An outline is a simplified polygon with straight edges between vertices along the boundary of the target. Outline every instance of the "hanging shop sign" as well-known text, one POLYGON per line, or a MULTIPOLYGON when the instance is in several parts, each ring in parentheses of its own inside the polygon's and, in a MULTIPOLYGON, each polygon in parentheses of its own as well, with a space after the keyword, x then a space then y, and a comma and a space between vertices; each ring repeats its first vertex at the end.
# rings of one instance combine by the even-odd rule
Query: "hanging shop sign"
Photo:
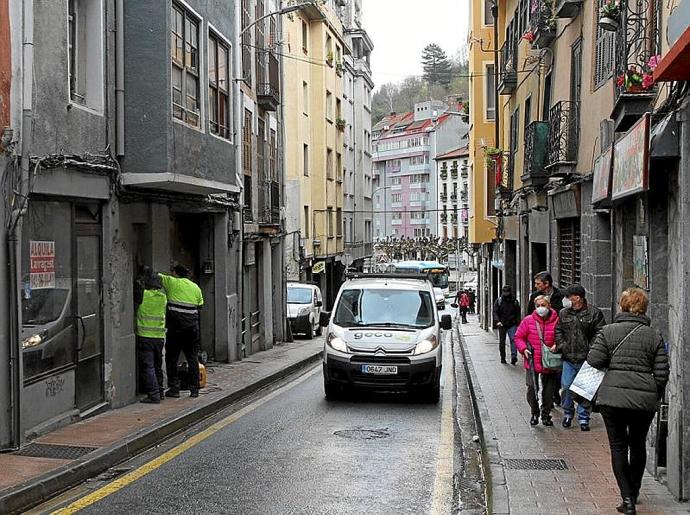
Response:
POLYGON ((611 191, 611 169, 613 152, 611 146, 594 161, 593 175, 592 204, 604 201, 608 199, 611 191))
POLYGON ((49 289, 55 288, 55 241, 36 241, 30 240, 30 290, 49 289))
POLYGON ((325 270, 325 261, 320 261, 316 263, 315 263, 312 268, 312 273, 315 274, 319 274, 324 272, 325 270))
POLYGON ((649 290, 649 279, 648 256, 648 244, 647 237, 642 235, 634 235, 633 238, 633 280, 635 285, 640 288, 647 290, 649 290))
POLYGON ((647 112, 614 146, 613 157, 613 173, 611 199, 616 200, 648 190, 649 133, 650 125, 650 116, 647 112))

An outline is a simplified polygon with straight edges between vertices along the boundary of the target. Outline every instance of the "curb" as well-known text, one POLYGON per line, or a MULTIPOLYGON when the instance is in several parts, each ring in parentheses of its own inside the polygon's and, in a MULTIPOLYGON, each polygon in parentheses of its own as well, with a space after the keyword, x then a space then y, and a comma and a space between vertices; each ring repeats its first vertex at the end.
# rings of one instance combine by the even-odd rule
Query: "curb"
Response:
POLYGON ((121 441, 88 454, 85 457, 0 493, 0 513, 7 514, 19 513, 65 491, 70 489, 120 463, 137 455, 168 437, 220 411, 230 405, 262 388, 320 360, 324 351, 320 351, 262 378, 251 384, 230 393, 226 396, 219 398, 208 404, 188 409, 129 436, 121 441))
POLYGON ((467 347, 467 341, 457 325, 455 329, 457 335, 469 386, 470 395, 483 454, 482 465, 486 482, 487 512, 493 514, 510 514, 509 497, 505 475, 505 470, 496 439, 488 409, 483 401, 484 397, 473 365, 467 347))

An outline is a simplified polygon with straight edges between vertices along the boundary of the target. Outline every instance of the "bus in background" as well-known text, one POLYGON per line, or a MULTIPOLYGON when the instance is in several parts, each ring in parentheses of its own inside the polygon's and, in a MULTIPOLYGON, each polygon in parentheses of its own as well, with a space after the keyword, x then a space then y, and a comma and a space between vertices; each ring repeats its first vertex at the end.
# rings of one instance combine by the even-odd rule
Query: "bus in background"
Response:
POLYGON ((390 273, 422 273, 428 275, 433 285, 437 309, 441 310, 445 310, 445 299, 449 292, 449 269, 447 265, 432 261, 418 261, 400 261, 389 264, 386 271, 390 273))

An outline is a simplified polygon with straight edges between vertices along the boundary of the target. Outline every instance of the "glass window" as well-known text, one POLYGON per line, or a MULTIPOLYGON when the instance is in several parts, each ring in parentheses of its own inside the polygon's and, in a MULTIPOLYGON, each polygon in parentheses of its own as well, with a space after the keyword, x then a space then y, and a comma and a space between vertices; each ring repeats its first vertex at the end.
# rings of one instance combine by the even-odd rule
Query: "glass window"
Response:
POLYGON ((199 87, 199 22, 189 12, 175 3, 172 8, 171 33, 172 91, 173 113, 174 117, 192 125, 198 127, 200 122, 199 87))
POLYGON ((493 4, 492 0, 484 0, 484 25, 489 26, 493 26, 494 22, 492 11, 492 4, 493 4))
POLYGON ((296 287, 287 287, 287 303, 294 304, 310 304, 312 300, 312 291, 310 288, 296 287))
POLYGON ((211 33, 208 40, 208 65, 209 87, 209 124, 210 132, 228 140, 231 133, 230 127, 229 84, 229 49, 220 38, 211 33))
POLYGON ((72 213, 70 203, 30 201, 22 232, 22 290, 21 294, 22 314, 21 338, 22 342, 24 375, 25 380, 73 363, 75 338, 73 310, 72 243, 72 213))
POLYGON ((485 87, 486 109, 486 120, 495 120, 495 81, 494 64, 487 64, 485 67, 485 87))
POLYGON ((302 48, 305 54, 306 53, 308 52, 308 29, 307 25, 305 21, 302 21, 302 48))
POLYGON ((434 321, 431 295, 426 291, 383 289, 350 289, 343 292, 335 312, 334 323, 343 327, 364 327, 368 326, 425 328, 433 325, 434 321))

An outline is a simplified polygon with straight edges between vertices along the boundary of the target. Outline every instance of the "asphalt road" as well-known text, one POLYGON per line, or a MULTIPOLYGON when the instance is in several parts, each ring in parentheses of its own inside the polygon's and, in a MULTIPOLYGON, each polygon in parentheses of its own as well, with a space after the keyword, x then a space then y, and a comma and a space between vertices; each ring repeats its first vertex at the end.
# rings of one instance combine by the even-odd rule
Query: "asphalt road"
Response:
POLYGON ((453 436, 450 361, 450 337, 446 343, 442 402, 435 404, 413 402, 400 395, 361 396, 341 401, 325 401, 320 366, 284 386, 181 442, 166 453, 139 460, 131 474, 135 479, 106 484, 81 501, 83 513, 372 513, 449 513, 453 502, 453 436))

